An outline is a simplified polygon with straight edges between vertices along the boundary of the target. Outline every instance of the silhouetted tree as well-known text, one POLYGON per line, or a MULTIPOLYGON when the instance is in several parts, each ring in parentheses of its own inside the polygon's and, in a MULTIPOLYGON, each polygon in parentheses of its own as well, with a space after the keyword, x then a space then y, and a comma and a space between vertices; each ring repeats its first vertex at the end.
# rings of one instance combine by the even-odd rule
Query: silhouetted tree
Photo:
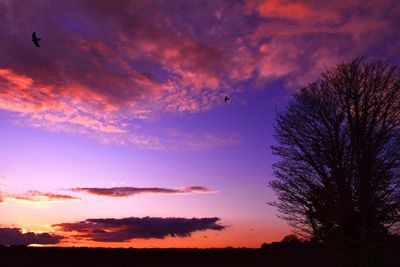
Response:
POLYGON ((371 62, 358 58, 347 63, 341 64, 334 70, 323 74, 319 80, 302 89, 289 104, 284 112, 277 114, 277 122, 275 134, 278 144, 272 147, 273 152, 282 159, 274 165, 274 179, 270 183, 279 199, 272 204, 278 208, 282 218, 286 219, 300 233, 309 235, 318 240, 326 241, 338 237, 342 237, 357 241, 383 237, 399 225, 400 217, 400 75, 397 68, 381 61, 371 62))
POLYGON ((302 241, 296 236, 298 235, 292 234, 288 235, 286 235, 281 241, 281 242, 292 243, 299 243, 302 241))

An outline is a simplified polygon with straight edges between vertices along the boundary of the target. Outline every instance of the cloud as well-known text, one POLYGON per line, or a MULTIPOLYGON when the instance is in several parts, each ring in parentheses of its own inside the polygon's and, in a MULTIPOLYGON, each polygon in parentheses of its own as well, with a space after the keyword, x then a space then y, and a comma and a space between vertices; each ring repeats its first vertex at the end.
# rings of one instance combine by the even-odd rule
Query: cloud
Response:
MULTIPOLYGON (((95 188, 97 187, 84 187, 70 188, 69 190, 74 192, 85 193, 85 194, 103 197, 128 197, 140 194, 177 194, 200 193, 214 193, 217 191, 200 186, 186 186, 188 187, 170 188, 165 188, 151 187, 147 188, 127 187, 95 188)), ((42 192, 34 190, 29 190, 23 193, 12 193, 0 191, 0 203, 5 203, 10 200, 18 202, 39 203, 59 202, 79 200, 82 198, 76 196, 46 192, 42 192)))
POLYGON ((19 245, 42 244, 56 244, 60 243, 60 242, 63 237, 58 235, 46 233, 39 233, 29 232, 23 233, 20 228, 0 228, 0 244, 8 246, 11 245, 19 245))
POLYGON ((66 201, 77 200, 81 199, 80 198, 68 195, 60 194, 49 193, 45 193, 38 191, 31 190, 25 192, 21 194, 14 194, 3 192, 0 195, 0 199, 4 201, 9 200, 38 203, 66 201))
POLYGON ((239 2, 221 1, 191 1, 179 4, 173 1, 119 1, 118 5, 109 1, 70 0, 33 2, 28 5, 22 0, 0 2, 0 38, 5 41, 0 43, 0 108, 13 113, 18 123, 51 131, 72 132, 87 135, 106 143, 131 144, 143 148, 166 150, 206 150, 236 144, 237 139, 213 133, 202 133, 194 137, 185 131, 180 134, 183 138, 159 131, 155 135, 151 123, 163 116, 202 112, 222 104, 224 95, 240 93, 257 88, 265 88, 270 81, 281 79, 290 88, 296 88, 314 79, 323 71, 346 59, 362 55, 387 59, 399 64, 400 58, 398 51, 400 27, 398 18, 400 3, 395 0, 331 1, 327 3, 317 1, 249 0, 239 2), (28 30, 34 27, 42 41, 41 49, 32 46, 28 30), (245 81, 248 89, 240 89, 245 81))
POLYGON ((271 17, 290 18, 302 19, 308 17, 313 13, 309 7, 305 4, 300 2, 286 2, 279 0, 266 0, 258 6, 260 14, 263 16, 271 17))
POLYGON ((123 242, 133 239, 142 238, 146 239, 151 238, 155 238, 162 239, 168 236, 177 237, 189 237, 194 231, 215 230, 220 231, 225 229, 227 227, 217 223, 220 219, 215 217, 213 218, 171 218, 149 217, 137 218, 139 217, 130 217, 119 219, 112 218, 102 219, 88 219, 84 221, 73 223, 64 223, 52 225, 54 227, 58 227, 60 231, 69 232, 77 232, 80 238, 81 237, 100 242, 123 242))
POLYGON ((392 52, 391 47, 398 42, 399 31, 393 29, 399 27, 399 22, 396 18, 400 8, 399 2, 389 0, 385 1, 332 1, 328 3, 315 1, 292 1, 272 0, 254 1, 248 0, 246 7, 247 12, 261 17, 263 22, 258 23, 253 32, 245 37, 251 47, 258 48, 258 59, 254 66, 254 71, 257 71, 259 79, 266 81, 277 78, 284 79, 289 87, 297 88, 317 78, 321 72, 328 70, 338 63, 353 57, 366 55, 391 60, 395 63, 400 63, 400 56, 392 52))
MULTIPOLYGON (((164 113, 191 113, 210 109, 221 101, 223 93, 216 89, 224 87, 220 73, 224 67, 221 48, 201 41, 186 33, 177 33, 175 29, 162 27, 159 22, 149 21, 147 16, 136 8, 147 9, 152 5, 143 6, 137 3, 127 1, 115 6, 107 1, 99 1, 94 5, 89 1, 59 1, 56 6, 50 1, 43 1, 26 5, 20 1, 3 3, 0 7, 1 14, 7 14, 1 19, 0 36, 10 41, 0 44, 0 49, 5 52, 0 57, 0 108, 18 114, 18 121, 23 124, 52 131, 78 132, 108 142, 131 144, 150 149, 172 150, 178 146, 188 150, 197 149, 197 144, 186 146, 173 137, 142 134, 139 130, 141 121, 147 121, 164 113), (23 29, 34 15, 37 32, 43 39, 41 49, 32 50, 31 43, 25 40, 26 33, 23 29), (19 5, 24 5, 24 10, 19 9, 19 5), (108 22, 104 23, 105 16, 108 22)), ((216 147, 231 144, 226 142, 219 142, 216 147)), ((209 149, 211 145, 201 145, 209 149)), ((208 138, 200 136, 200 140, 208 138)))
POLYGON ((174 189, 153 187, 149 188, 125 187, 100 188, 70 188, 71 191, 87 193, 88 194, 97 196, 116 197, 127 197, 140 194, 173 194, 196 193, 212 193, 216 191, 203 187, 199 186, 191 186, 189 187, 183 187, 174 189))

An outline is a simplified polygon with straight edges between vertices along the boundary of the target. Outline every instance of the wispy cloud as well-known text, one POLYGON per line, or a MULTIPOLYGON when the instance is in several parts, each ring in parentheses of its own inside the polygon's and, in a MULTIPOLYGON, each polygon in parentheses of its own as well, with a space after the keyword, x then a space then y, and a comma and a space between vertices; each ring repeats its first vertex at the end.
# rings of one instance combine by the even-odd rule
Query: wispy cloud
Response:
POLYGON ((74 196, 61 194, 57 194, 46 192, 46 193, 38 191, 31 190, 20 194, 15 194, 4 192, 0 192, 0 202, 5 202, 9 200, 20 202, 42 203, 66 201, 79 200, 80 198, 74 196))
POLYGON ((215 217, 213 218, 173 218, 145 217, 141 218, 137 217, 131 217, 118 219, 113 218, 99 219, 87 219, 84 221, 72 223, 64 223, 52 225, 62 232, 77 232, 79 237, 94 241, 103 242, 123 242, 131 239, 142 238, 146 239, 151 238, 155 238, 162 239, 168 236, 177 237, 186 237, 192 235, 190 234, 196 231, 213 230, 221 231, 227 227, 217 223, 220 219, 215 217))
POLYGON ((84 188, 72 188, 69 190, 76 192, 82 192, 88 194, 97 196, 110 197, 127 197, 136 195, 141 194, 174 194, 197 193, 213 193, 216 191, 200 186, 191 186, 189 187, 183 187, 174 189, 168 188, 151 187, 147 188, 129 187, 121 187, 101 188, 97 188, 93 187, 93 188, 88 187, 84 188))
MULTIPOLYGON (((87 187, 79 187, 67 189, 69 191, 102 197, 128 197, 141 194, 171 194, 169 195, 178 194, 201 193, 214 193, 217 191, 201 186, 190 186, 175 188, 147 187, 131 187, 127 186, 125 187, 113 187, 109 188, 87 187)), ((82 198, 72 195, 47 192, 42 192, 35 190, 29 190, 22 193, 13 193, 2 191, 0 191, 0 203, 6 203, 10 201, 25 203, 42 204, 40 203, 60 202, 80 200, 82 198)))

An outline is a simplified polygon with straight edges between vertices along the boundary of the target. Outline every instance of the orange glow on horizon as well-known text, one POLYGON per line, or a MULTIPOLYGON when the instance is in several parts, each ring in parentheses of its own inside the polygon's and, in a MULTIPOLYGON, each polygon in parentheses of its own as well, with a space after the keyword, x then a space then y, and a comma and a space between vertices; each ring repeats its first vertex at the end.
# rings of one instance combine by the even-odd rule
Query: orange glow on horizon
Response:
POLYGON ((282 240, 285 235, 290 234, 289 228, 279 228, 271 229, 263 225, 259 225, 256 229, 250 228, 244 224, 230 227, 222 231, 215 231, 211 230, 194 232, 190 237, 173 237, 169 236, 163 239, 154 238, 144 239, 133 239, 123 242, 98 242, 76 237, 80 233, 57 231, 57 227, 53 227, 49 225, 35 225, 23 228, 23 232, 46 233, 65 236, 60 244, 42 245, 40 246, 59 247, 93 247, 116 248, 213 248, 238 247, 259 248, 263 242, 269 243, 282 240))

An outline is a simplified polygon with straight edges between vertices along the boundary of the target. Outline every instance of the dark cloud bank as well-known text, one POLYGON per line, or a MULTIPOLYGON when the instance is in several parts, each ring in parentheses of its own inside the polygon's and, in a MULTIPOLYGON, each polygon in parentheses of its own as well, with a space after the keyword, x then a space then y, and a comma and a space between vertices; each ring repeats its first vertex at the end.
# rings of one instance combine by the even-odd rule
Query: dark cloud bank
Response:
POLYGON ((131 217, 118 219, 113 218, 99 219, 88 219, 84 221, 73 223, 64 223, 53 225, 54 227, 58 227, 61 231, 70 232, 79 232, 79 237, 83 237, 94 241, 105 242, 122 242, 137 238, 155 238, 162 239, 169 236, 174 237, 189 237, 194 231, 215 230, 223 230, 227 227, 217 223, 220 219, 216 217, 208 218, 175 218, 145 217, 141 218, 137 217, 131 217))
MULTIPOLYGON (((146 239, 153 238, 162 239, 168 237, 189 237, 192 233, 196 231, 215 230, 219 231, 223 230, 227 227, 218 223, 219 218, 215 217, 205 218, 180 218, 170 217, 166 218, 156 217, 130 217, 121 219, 111 218, 87 219, 83 221, 72 223, 62 223, 53 225, 60 233, 65 232, 74 232, 78 233, 76 237, 99 242, 123 242, 128 240, 141 238, 146 239)), ((0 228, 0 245, 22 245, 41 244, 45 245, 58 244, 66 237, 57 234, 41 233, 37 233, 31 232, 23 233, 21 228, 0 228)))
POLYGON ((22 233, 22 230, 19 228, 0 228, 0 244, 9 246, 10 245, 19 245, 42 244, 58 244, 63 238, 62 236, 49 234, 50 233, 34 233, 32 232, 22 233))

